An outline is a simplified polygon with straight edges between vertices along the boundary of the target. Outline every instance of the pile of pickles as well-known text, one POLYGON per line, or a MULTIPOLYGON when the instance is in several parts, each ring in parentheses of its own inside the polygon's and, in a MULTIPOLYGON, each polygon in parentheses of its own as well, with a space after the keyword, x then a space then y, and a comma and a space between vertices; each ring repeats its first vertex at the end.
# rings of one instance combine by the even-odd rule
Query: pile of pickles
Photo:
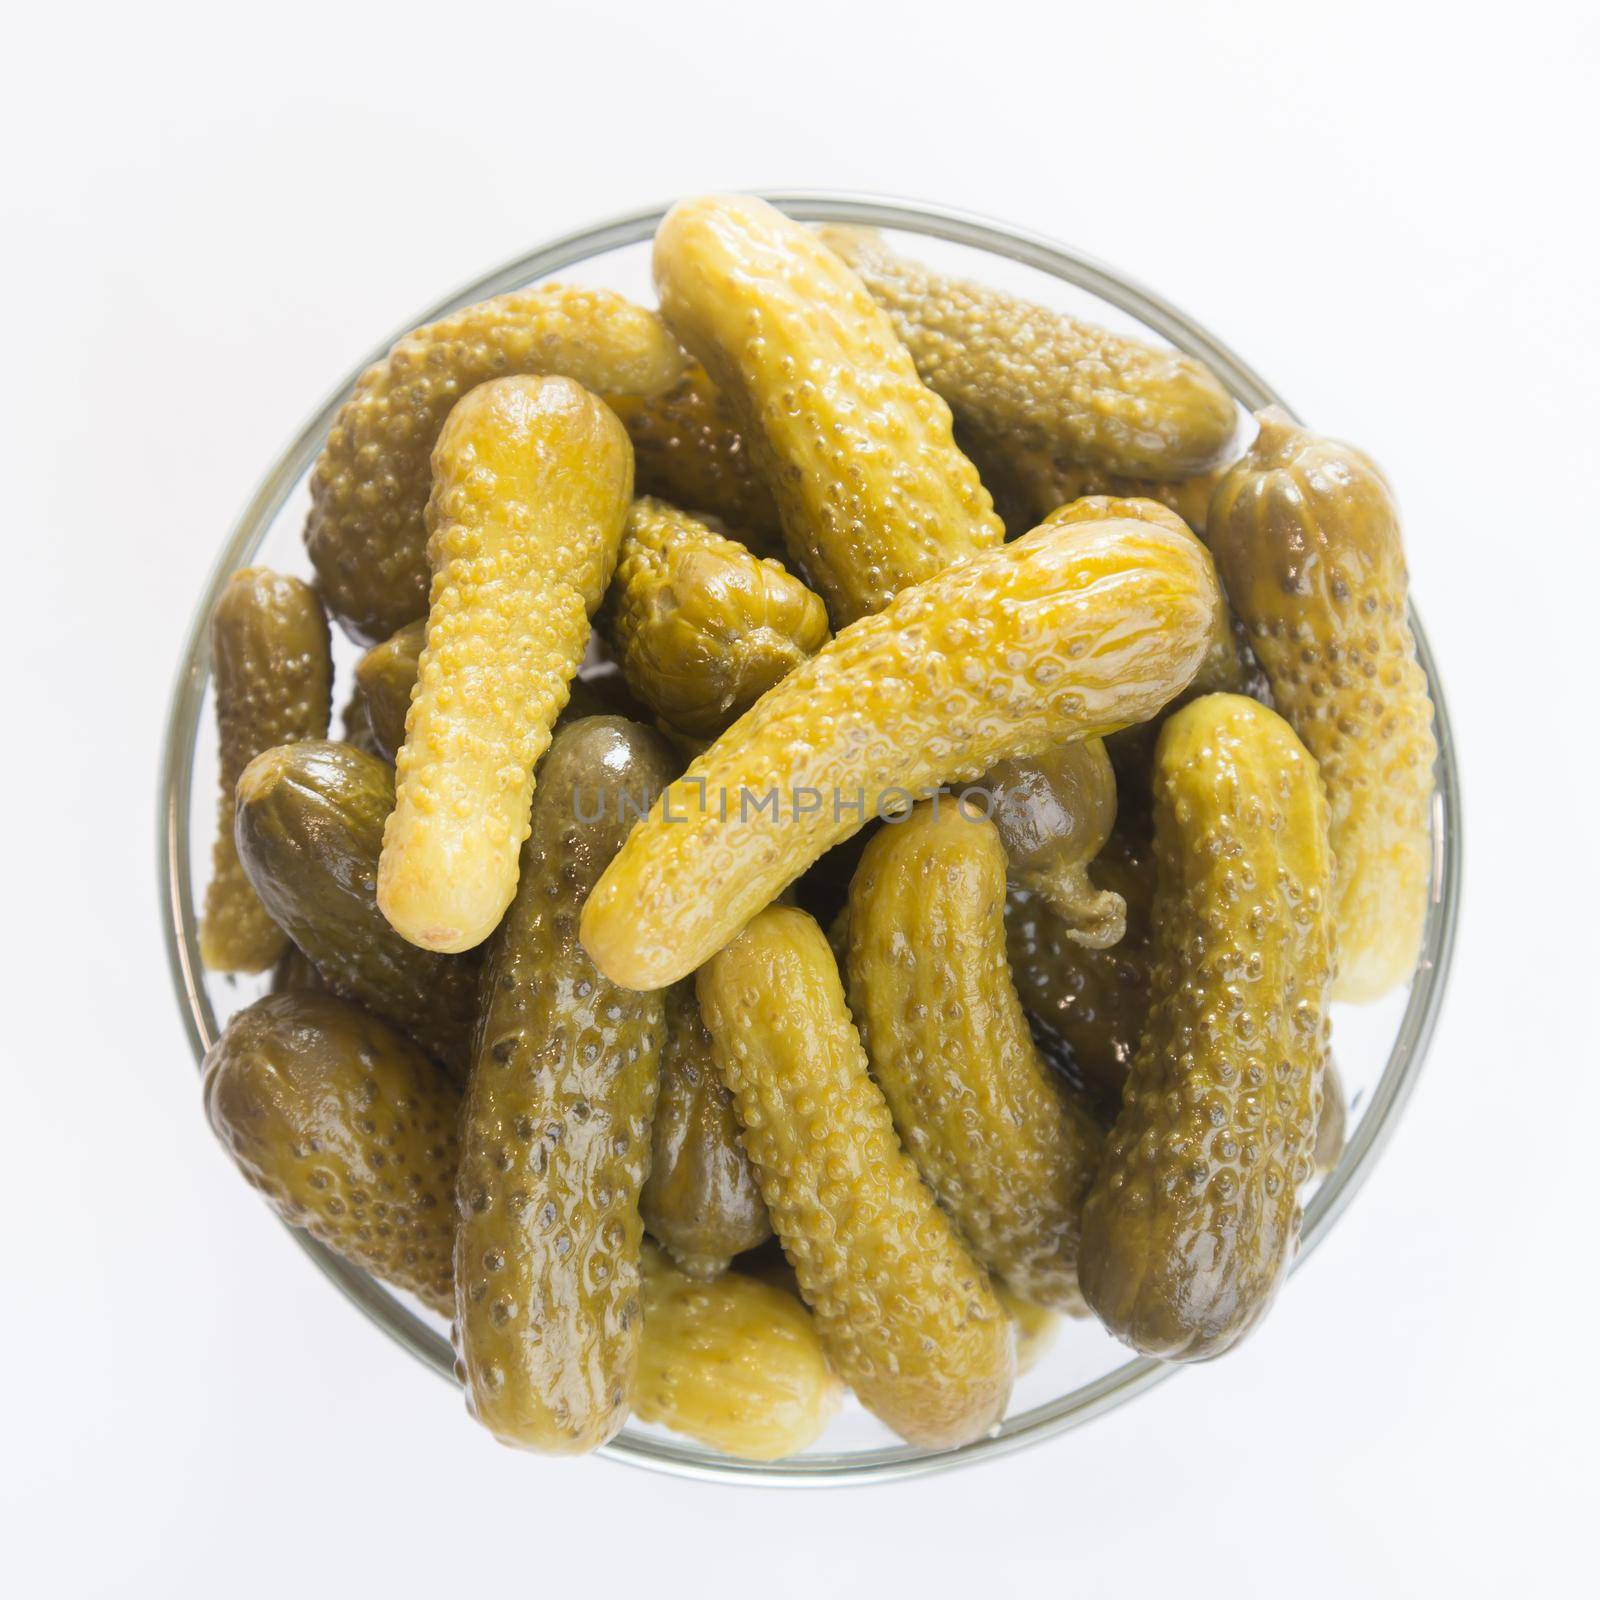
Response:
POLYGON ((1231 1349, 1268 1311, 1296 1249, 1306 1184, 1338 1158, 1345 1106, 1329 1051, 1329 1000, 1369 1001, 1411 977, 1428 899, 1433 714, 1409 629, 1399 517, 1384 475, 1363 453, 1263 412, 1251 433, 1218 380, 1195 361, 905 260, 871 231, 804 227, 753 197, 710 195, 674 206, 653 243, 658 312, 605 291, 550 284, 478 304, 410 334, 359 380, 316 465, 306 537, 315 583, 253 567, 231 577, 210 620, 223 790, 201 952, 215 972, 274 972, 271 994, 235 1014, 206 1058, 204 1104, 218 1138, 282 1217, 450 1320, 467 1409, 501 1442, 548 1453, 591 1452, 637 1415, 742 1459, 777 1459, 813 1445, 847 1390, 900 1437, 926 1449, 956 1448, 997 1426, 1017 1375, 1068 1318, 1092 1318, 1146 1356, 1199 1361, 1231 1349), (366 649, 333 740, 330 618, 366 649))

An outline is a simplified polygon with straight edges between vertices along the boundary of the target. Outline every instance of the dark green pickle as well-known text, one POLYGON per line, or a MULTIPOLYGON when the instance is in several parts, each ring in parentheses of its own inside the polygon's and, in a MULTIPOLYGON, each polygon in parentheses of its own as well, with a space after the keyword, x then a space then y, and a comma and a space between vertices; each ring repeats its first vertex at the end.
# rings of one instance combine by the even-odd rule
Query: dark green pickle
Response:
POLYGON ((1085 1204, 1078 1266, 1084 1297, 1106 1328, 1143 1354, 1169 1360, 1207 1360, 1233 1347, 1266 1313, 1295 1253, 1302 1215, 1300 1192, 1311 1176, 1328 1043, 1328 999, 1332 976, 1332 868, 1326 799, 1316 763, 1283 719, 1245 696, 1210 694, 1167 719, 1156 755, 1156 946, 1150 1012, 1100 1168, 1085 1204))
POLYGON ((585 898, 638 816, 673 775, 677 764, 656 734, 622 718, 580 719, 558 733, 541 766, 515 897, 487 948, 480 1017, 463 1126, 456 1257, 458 1366, 472 1414, 506 1444, 553 1453, 585 1453, 612 1438, 627 1416, 641 1333, 639 1195, 649 1164, 664 1020, 662 995, 625 990, 601 977, 577 940, 578 917, 585 898))
POLYGON ((678 1267, 693 1278, 710 1279, 728 1267, 732 1257, 759 1245, 771 1235, 770 1219, 742 1144, 730 1094, 717 1073, 711 1041, 700 1014, 691 979, 665 990, 665 1040, 661 1062, 660 1089, 653 1125, 653 1160, 641 1197, 641 1209, 646 1229, 668 1250, 678 1267))
POLYGON ((1106 949, 1085 948, 1039 894, 1014 884, 1008 891, 1006 911, 1007 948, 1013 980, 1025 1011, 1051 1042, 1067 1046, 1072 1067, 1100 1111, 1114 1115, 1148 1010, 1152 905, 1155 877, 1153 852, 1147 833, 1134 822, 1121 822, 1088 870, 1092 881, 1121 898, 1126 909, 1126 929, 1122 941, 1106 949))
POLYGON ((477 1002, 478 960, 427 952, 409 943, 389 925, 375 903, 376 872, 385 821, 394 803, 394 771, 385 761, 341 743, 309 741, 268 750, 251 762, 239 780, 235 834, 240 860, 262 902, 335 993, 364 1005, 399 1028, 459 1078, 465 1072, 477 1002))
POLYGON ((267 996, 233 1016, 205 1059, 203 1089, 208 1121, 243 1173, 288 1224, 305 1229, 330 1248, 448 1316, 453 1302, 452 1261, 459 1091, 412 1043, 359 1007, 330 995, 301 991, 267 996))

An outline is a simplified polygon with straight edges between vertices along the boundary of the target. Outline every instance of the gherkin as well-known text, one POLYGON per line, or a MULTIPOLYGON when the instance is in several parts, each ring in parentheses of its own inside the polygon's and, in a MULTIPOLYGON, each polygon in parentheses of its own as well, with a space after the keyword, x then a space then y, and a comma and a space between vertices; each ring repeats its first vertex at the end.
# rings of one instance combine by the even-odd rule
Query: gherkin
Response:
POLYGON ((1023 300, 1006 291, 940 274, 897 255, 872 230, 831 226, 820 231, 825 242, 852 266, 887 313, 926 383, 947 401, 959 419, 1116 473, 1176 478, 1204 472, 1224 455, 1236 429, 1235 404, 1221 383, 1198 361, 1023 300))
POLYGON ((700 519, 657 500, 642 497, 629 511, 615 575, 602 619, 602 631, 632 691, 651 710, 687 735, 710 738, 721 732, 794 667, 818 650, 830 635, 822 600, 776 561, 762 560, 700 519))
POLYGON ((429 950, 462 951, 482 943, 497 925, 514 892, 534 777, 589 641, 590 625, 614 568, 632 485, 631 447, 616 417, 599 400, 566 378, 514 377, 481 385, 454 407, 435 446, 428 557, 435 573, 425 639, 396 768, 396 807, 386 827, 376 893, 385 915, 404 937, 429 950))
POLYGON ((1075 1265, 1082 1205, 1100 1154, 1101 1131, 1087 1105, 1055 1082, 1034 1045, 1008 971, 1003 920, 1007 864, 997 831, 982 815, 956 805, 923 803, 905 820, 881 830, 868 846, 851 888, 846 965, 850 1008, 905 1148, 980 1260, 1019 1294, 1038 1305, 1066 1309, 1079 1301, 1075 1265))
POLYGON ((463 1122, 456 1263, 458 1363, 472 1413, 506 1444, 553 1453, 585 1453, 612 1437, 626 1420, 639 1352, 640 1191, 648 1166, 664 1022, 662 997, 620 990, 597 972, 577 942, 578 909, 607 859, 671 774, 672 759, 655 734, 621 718, 577 721, 558 735, 542 768, 516 896, 487 952, 474 1060, 463 1122))
POLYGON ((451 1304, 458 1091, 414 1045, 359 1007, 328 994, 300 990, 266 997, 234 1015, 205 1058, 204 1099, 211 1127, 246 1177, 290 1224, 305 1228, 330 1248, 448 1315, 451 1304))
POLYGON ((1300 429, 1280 410, 1262 412, 1258 437, 1216 491, 1208 535, 1233 606, 1266 673, 1275 703, 1315 756, 1327 788, 1333 849, 1337 861, 1338 999, 1369 1001, 1410 978, 1417 960, 1429 897, 1434 757, 1433 709, 1407 616, 1408 581, 1397 505, 1381 472, 1362 452, 1300 429))
POLYGON ((1010 1392, 1016 1363, 1011 1326, 982 1269, 961 1243, 900 1146, 887 1105, 871 1078, 825 937, 813 918, 791 907, 772 906, 696 975, 700 1003, 776 1231, 834 1366, 866 1407, 908 1441, 930 1448, 951 1447, 977 1438, 1001 1417, 1010 1392))
POLYGON ((216 694, 220 788, 218 829, 200 929, 201 960, 211 970, 252 973, 270 968, 285 948, 286 937, 261 903, 238 860, 234 838, 235 792, 238 778, 251 759, 266 749, 294 740, 325 738, 329 728, 332 670, 328 623, 316 594, 302 581, 260 567, 235 572, 221 591, 209 623, 209 639, 216 694))
POLYGON ((238 784, 236 839, 241 863, 262 902, 335 993, 360 1003, 392 1023, 458 1076, 465 1073, 477 996, 478 961, 419 950, 391 928, 377 907, 375 889, 382 830, 394 803, 394 776, 387 762, 342 743, 307 741, 266 750, 245 769, 238 784))
POLYGON ((776 499, 788 548, 808 582, 817 586, 837 627, 879 610, 900 589, 1001 540, 1004 532, 975 470, 955 446, 949 409, 922 381, 893 328, 854 274, 807 229, 753 196, 722 195, 683 200, 663 218, 654 243, 653 270, 664 317, 727 397, 741 432, 776 499))
POLYGON ((1109 1329, 1141 1353, 1171 1360, 1200 1360, 1222 1354, 1248 1332, 1269 1308, 1296 1249, 1322 1097, 1333 954, 1327 806, 1316 764, 1282 718, 1244 696, 1212 695, 1196 700, 1168 719, 1156 755, 1157 945, 1149 1017, 1084 1215, 1078 1272, 1086 1301, 1109 1329))
POLYGON ((469 306, 405 335, 384 358, 366 371, 335 419, 310 479, 312 503, 304 538, 328 608, 357 642, 375 645, 428 611, 430 580, 425 513, 432 483, 430 457, 451 408, 479 384, 510 376, 565 377, 598 394, 664 394, 684 376, 688 363, 658 316, 607 290, 549 283, 469 306))

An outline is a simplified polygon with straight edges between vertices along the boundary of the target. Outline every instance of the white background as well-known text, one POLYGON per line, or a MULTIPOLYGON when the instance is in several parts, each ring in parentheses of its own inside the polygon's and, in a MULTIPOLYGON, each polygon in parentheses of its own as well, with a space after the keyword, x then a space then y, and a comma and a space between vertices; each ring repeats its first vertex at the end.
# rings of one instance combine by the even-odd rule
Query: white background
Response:
POLYGON ((1597 1497, 1595 972, 1595 736, 1600 607, 1595 191, 1597 38, 1590 8, 1224 5, 797 4, 270 4, 32 6, 10 16, 0 108, 4 613, 3 943, 4 1497, 0 1576, 15 1594, 441 1592, 551 1593, 598 1580, 658 1595, 966 1592, 1003 1583, 1080 1594, 1405 1592, 1435 1582, 1457 1593, 1587 1586, 1597 1497), (1037 1452, 940 1480, 800 1499, 506 1454, 465 1420, 459 1402, 324 1286, 209 1140, 160 951, 152 846, 156 751, 180 634, 220 539, 257 476, 308 410, 371 343, 457 283, 569 226, 689 190, 786 184, 898 191, 977 209, 1062 238, 1147 280, 1229 340, 1322 428, 1358 440, 1385 462, 1406 506, 1414 580, 1451 691, 1466 790, 1467 888, 1455 982, 1426 1076, 1381 1169, 1266 1325, 1240 1352, 1037 1452))

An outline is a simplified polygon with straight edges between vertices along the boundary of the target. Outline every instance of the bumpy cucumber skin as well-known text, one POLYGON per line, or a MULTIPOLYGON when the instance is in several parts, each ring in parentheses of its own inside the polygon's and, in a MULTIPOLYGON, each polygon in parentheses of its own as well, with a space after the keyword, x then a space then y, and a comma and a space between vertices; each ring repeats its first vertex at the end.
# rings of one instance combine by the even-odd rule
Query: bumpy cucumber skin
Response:
POLYGON ((328 624, 320 601, 307 584, 260 567, 237 571, 225 585, 210 619, 209 637, 218 722, 220 786, 218 828, 200 930, 201 959, 212 971, 260 972, 274 965, 287 940, 260 902, 240 866, 234 843, 235 785, 248 762, 267 748, 297 740, 324 738, 330 725, 332 670, 328 624))
POLYGON ((826 227, 822 239, 851 265, 887 313, 924 379, 964 421, 1118 473, 1174 478, 1199 473, 1216 464, 1232 440, 1238 420, 1234 403, 1222 385, 1200 362, 1023 300, 1003 290, 944 276, 898 256, 871 229, 826 227))
POLYGON ((1221 600, 1209 557, 1192 537, 1136 521, 1053 528, 960 563, 898 596, 885 611, 851 625, 773 688, 707 750, 668 791, 665 808, 638 827, 585 906, 582 940, 603 971, 632 988, 658 988, 693 971, 824 851, 858 830, 875 810, 975 778, 996 762, 1149 717, 1186 685, 1203 658, 1221 600))
POLYGON ((992 767, 982 782, 989 795, 989 814, 997 828, 1015 883, 1035 890, 1054 910, 1071 937, 1087 947, 1102 949, 1118 943, 1124 935, 1127 913, 1119 895, 1094 884, 1087 869, 1109 838, 1116 818, 1117 790, 1115 774, 1102 739, 1090 738, 1061 745, 1026 760, 1006 760, 992 767))
POLYGON ((1003 921, 1007 861, 994 825, 948 802, 920 804, 906 820, 880 830, 866 849, 851 889, 846 940, 849 1005, 902 1144, 979 1259, 1018 1293, 1042 1306, 1060 1308, 1078 1299, 1075 1265, 1082 1205, 1100 1153, 1101 1130, 1087 1107, 1053 1081, 1033 1042, 1008 971, 1003 921))
POLYGON ((1326 784, 1337 869, 1336 902, 1339 954, 1336 999, 1368 1001, 1411 978, 1418 957, 1429 896, 1435 745, 1432 706, 1406 613, 1407 577, 1398 510, 1383 476, 1363 453, 1297 428, 1282 412, 1268 411, 1250 451, 1227 475, 1213 499, 1208 533, 1228 594, 1269 679, 1275 704, 1315 756, 1326 784))
POLYGON ((635 806, 648 806, 675 766, 657 735, 621 718, 593 718, 574 723, 557 737, 542 768, 516 896, 486 955, 479 1026, 463 1124, 456 1262, 458 1368, 472 1414, 506 1444, 552 1453, 586 1453, 612 1438, 626 1419, 639 1346, 640 1191, 648 1166, 663 1028, 663 997, 620 990, 598 974, 576 941, 578 906, 631 824, 635 806))
POLYGON ((392 763, 404 741, 406 719, 418 675, 419 664, 426 637, 426 618, 418 618, 364 653, 355 666, 357 688, 366 708, 368 721, 378 753, 392 763))
POLYGON ((795 1294, 742 1273, 725 1273, 708 1282, 690 1278, 646 1241, 643 1258, 642 1295, 644 1326, 632 1410, 641 1421, 663 1425, 738 1459, 770 1461, 798 1453, 816 1441, 837 1408, 841 1392, 808 1311, 795 1294))
POLYGON ((724 393, 778 505, 790 554, 824 597, 836 626, 880 610, 896 591, 1001 540, 1004 531, 975 470, 954 444, 949 408, 922 381, 888 320, 852 272, 810 231, 752 196, 712 196, 682 201, 666 215, 655 238, 654 275, 664 317, 724 393))
POLYGON ((1086 1299, 1110 1331, 1144 1354, 1171 1360, 1206 1360, 1231 1348, 1266 1312, 1292 1260, 1301 1221, 1300 1189, 1310 1176, 1328 1041, 1328 997, 1332 974, 1331 866, 1326 804, 1315 762, 1283 719, 1245 697, 1218 695, 1199 698, 1169 719, 1159 740, 1156 765, 1157 953, 1149 1018, 1084 1216, 1078 1271, 1086 1299))
POLYGON ((609 395, 605 397, 627 429, 634 449, 636 491, 724 522, 750 550, 762 557, 782 557, 785 547, 778 508, 738 429, 733 407, 698 363, 668 392, 645 398, 609 395))
POLYGON ((830 635, 823 601, 775 560, 763 560, 699 519, 649 497, 636 500, 627 517, 617 568, 599 625, 634 694, 655 713, 686 734, 709 739, 724 730, 791 669, 819 649, 830 635))
POLYGON ((1153 500, 1173 510, 1196 535, 1204 538, 1210 498, 1228 468, 1223 465, 1191 477, 1172 479, 1132 477, 1057 458, 1053 453, 1011 435, 997 434, 958 420, 956 431, 957 442, 977 467, 1012 538, 1027 532, 1061 506, 1086 497, 1153 500))
POLYGON ((964 1248, 898 1142, 883 1094, 873 1084, 825 937, 813 918, 788 906, 769 907, 696 975, 700 1003, 772 1220, 834 1366, 864 1405, 906 1440, 930 1448, 952 1447, 982 1435, 1002 1415, 1013 1382, 1015 1355, 1010 1325, 981 1267, 964 1248))
POLYGON ((477 946, 496 928, 514 892, 535 772, 589 641, 589 620, 609 584, 632 494, 632 446, 608 407, 565 377, 512 377, 481 385, 454 407, 434 449, 428 556, 434 572, 426 635, 396 768, 396 806, 386 828, 378 882, 378 904, 399 932, 426 949, 457 952, 477 946))
POLYGON ((658 394, 678 383, 688 364, 659 317, 606 290, 551 284, 481 302, 404 336, 385 359, 368 369, 336 418, 311 477, 312 505, 304 535, 325 601, 348 633, 365 646, 377 643, 427 612, 430 583, 425 515, 432 482, 430 455, 449 412, 462 397, 482 383, 510 375, 560 375, 598 393, 658 394))
POLYGON ((247 767, 239 782, 235 838, 241 862, 263 904, 337 994, 366 1006, 398 1028, 459 1077, 465 1074, 477 998, 478 961, 421 951, 394 932, 377 908, 375 888, 382 829, 394 802, 394 775, 385 761, 338 742, 309 741, 265 751, 247 767))
POLYGON ((205 1059, 203 1089, 208 1121, 243 1173, 289 1224, 304 1228, 333 1250, 447 1315, 453 1302, 454 1185, 459 1092, 415 1046, 361 1008, 327 994, 301 991, 267 996, 234 1015, 205 1059))
POLYGON ((1089 869, 1091 881, 1118 895, 1126 909, 1124 938, 1114 946, 1099 950, 1083 946, 1040 895, 1015 884, 1008 892, 1005 921, 1010 970, 1024 1010, 1042 1027, 1047 1038, 1067 1045, 1074 1070, 1098 1106, 1115 1113, 1149 1008, 1153 897, 1155 882, 1154 851, 1142 828, 1119 825, 1089 869))
POLYGON ((661 1057, 660 1086, 652 1130, 652 1161, 640 1200, 645 1228, 666 1248, 681 1272, 705 1281, 725 1270, 734 1256, 759 1245, 771 1235, 771 1225, 753 1171, 744 1152, 730 1094, 719 1075, 691 981, 685 980, 665 992, 665 1041, 661 1057))

